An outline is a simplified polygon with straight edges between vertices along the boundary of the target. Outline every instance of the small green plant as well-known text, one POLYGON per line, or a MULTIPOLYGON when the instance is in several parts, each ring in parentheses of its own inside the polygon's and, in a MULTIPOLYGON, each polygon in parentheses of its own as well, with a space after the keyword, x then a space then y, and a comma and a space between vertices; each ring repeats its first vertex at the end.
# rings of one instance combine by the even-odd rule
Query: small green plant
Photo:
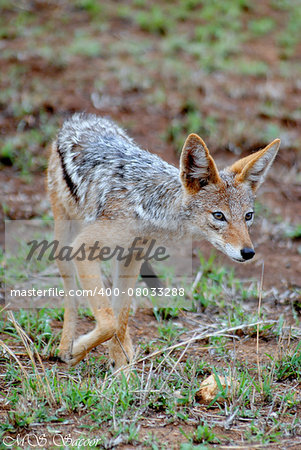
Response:
POLYGON ((181 427, 180 431, 190 443, 184 444, 181 445, 181 450, 199 449, 206 449, 207 447, 200 445, 195 446, 191 444, 215 444, 220 443, 220 441, 212 430, 207 422, 203 421, 197 428, 194 433, 186 433, 181 427))
POLYGON ((10 141, 7 142, 6 141, 0 150, 1 154, 0 159, 1 164, 6 165, 4 166, 9 166, 13 165, 14 159, 14 147, 12 142, 10 141))
POLYGON ((87 11, 92 19, 98 18, 103 12, 103 7, 98 0, 76 0, 76 6, 80 9, 87 11))
POLYGON ((275 138, 275 136, 277 136, 281 138, 284 132, 284 130, 281 125, 280 127, 278 124, 272 123, 268 123, 265 127, 262 132, 262 138, 264 142, 269 142, 275 138))
POLYGON ((74 55, 77 55, 89 58, 93 58, 101 56, 103 49, 101 42, 97 39, 91 36, 84 33, 77 33, 69 47, 69 52, 74 55))
MULTIPOLYGON (((234 63, 235 67, 235 72, 242 75, 249 76, 257 76, 259 77, 264 76, 268 74, 270 69, 269 67, 264 61, 260 60, 253 59, 251 60, 247 58, 243 57, 240 57, 235 60, 235 64, 233 61, 229 63, 233 66, 234 63)), ((229 69, 230 71, 230 66, 229 69)))
POLYGON ((206 310, 208 308, 219 308, 220 312, 224 310, 227 299, 231 298, 232 300, 228 305, 227 317, 231 326, 236 325, 245 319, 245 313, 242 305, 240 299, 244 300, 257 296, 257 291, 253 284, 246 288, 242 282, 234 277, 234 272, 223 266, 215 265, 216 255, 214 250, 207 260, 200 253, 200 264, 199 279, 195 285, 193 293, 194 304, 196 309, 206 310))
POLYGON ((118 429, 114 432, 114 436, 122 436, 123 439, 122 439, 124 443, 130 444, 134 444, 135 442, 139 442, 139 431, 140 427, 135 423, 130 423, 132 424, 120 424, 118 429))
MULTIPOLYGON (((22 310, 22 309, 14 314, 17 321, 24 330, 30 339, 34 342, 39 352, 43 353, 47 352, 47 355, 53 355, 59 342, 59 333, 52 330, 51 323, 53 319, 63 321, 63 309, 48 309, 46 308, 33 311, 22 310)), ((3 316, 0 321, 1 332, 11 336, 17 337, 15 326, 3 316)))
MULTIPOLYGON (((277 381, 281 381, 289 379, 296 380, 301 380, 301 341, 295 348, 287 351, 281 359, 274 361, 275 367, 275 374, 277 381)), ((273 358, 270 356, 271 360, 273 358)))
POLYGON ((189 133, 196 133, 205 138, 215 133, 217 125, 215 117, 209 115, 204 117, 197 106, 193 102, 189 100, 183 103, 180 116, 172 120, 170 125, 165 136, 165 139, 175 144, 176 149, 180 152, 182 148, 184 142, 186 138, 189 133))
POLYGON ((280 54, 283 59, 290 58, 295 54, 297 46, 299 42, 299 32, 301 21, 301 15, 300 8, 297 7, 297 2, 291 1, 289 9, 289 19, 284 30, 278 35, 277 41, 280 48, 280 54))
POLYGON ((248 429, 245 433, 246 439, 251 442, 258 441, 262 443, 263 444, 267 444, 271 442, 277 442, 282 434, 279 430, 280 426, 280 422, 278 422, 275 426, 271 428, 272 432, 269 431, 267 426, 259 426, 254 422, 256 421, 252 421, 249 428, 248 429))
POLYGON ((164 323, 158 327, 158 331, 160 338, 169 343, 172 343, 175 339, 177 337, 184 331, 183 328, 181 328, 177 327, 171 320, 164 323))
POLYGON ((164 14, 160 6, 153 5, 150 10, 146 11, 141 11, 137 12, 134 18, 139 27, 144 31, 161 35, 166 35, 171 27, 172 23, 171 18, 164 14))
POLYGON ((286 236, 292 239, 300 239, 301 237, 301 224, 299 224, 297 225, 291 229, 286 233, 286 236))
POLYGON ((269 17, 263 17, 255 20, 251 20, 248 25, 248 27, 252 33, 256 36, 262 36, 274 30, 275 26, 275 23, 273 19, 269 17))
POLYGON ((175 308, 170 307, 164 308, 160 308, 155 306, 153 310, 155 316, 157 321, 163 320, 167 320, 173 318, 175 318, 179 316, 179 308, 175 307, 175 308))
POLYGON ((215 444, 220 442, 216 435, 212 430, 206 421, 204 423, 199 425, 196 430, 193 436, 193 441, 196 443, 210 443, 215 444))
POLYGON ((40 109, 37 113, 36 108, 38 105, 33 103, 32 100, 24 95, 22 101, 14 100, 10 102, 11 113, 16 118, 22 118, 23 116, 36 114, 39 126, 35 128, 26 127, 22 129, 21 125, 17 135, 7 135, 0 145, 0 166, 4 165, 9 166, 13 165, 22 175, 27 175, 43 171, 46 167, 47 163, 45 149, 54 136, 56 131, 57 118, 50 117, 46 110, 40 109))

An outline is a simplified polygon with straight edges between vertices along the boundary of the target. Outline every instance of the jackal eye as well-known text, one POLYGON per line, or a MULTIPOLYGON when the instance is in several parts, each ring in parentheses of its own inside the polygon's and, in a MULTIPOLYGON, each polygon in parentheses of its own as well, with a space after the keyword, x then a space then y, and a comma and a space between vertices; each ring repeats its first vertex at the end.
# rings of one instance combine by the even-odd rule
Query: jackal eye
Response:
POLYGON ((245 214, 245 219, 246 221, 250 221, 253 217, 254 213, 253 212, 249 212, 245 214))
POLYGON ((221 212, 215 212, 211 214, 213 215, 213 216, 216 220, 221 221, 226 221, 226 219, 223 213, 221 212))

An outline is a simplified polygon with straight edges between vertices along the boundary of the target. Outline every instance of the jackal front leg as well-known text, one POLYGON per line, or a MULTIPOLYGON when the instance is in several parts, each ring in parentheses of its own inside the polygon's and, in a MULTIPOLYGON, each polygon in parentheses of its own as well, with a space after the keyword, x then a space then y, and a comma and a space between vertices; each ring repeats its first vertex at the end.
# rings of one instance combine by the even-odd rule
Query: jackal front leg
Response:
POLYGON ((141 261, 136 261, 133 255, 133 259, 129 265, 126 267, 122 261, 116 261, 113 281, 113 294, 112 301, 113 307, 117 321, 117 329, 115 334, 108 344, 110 357, 112 359, 115 370, 128 364, 132 359, 134 354, 133 347, 128 328, 128 319, 131 305, 132 291, 134 289, 136 281, 140 271, 141 261))
MULTIPOLYGON (((98 345, 112 338, 116 330, 116 319, 109 298, 105 294, 105 290, 103 282, 101 278, 100 265, 98 260, 90 260, 86 258, 84 260, 76 259, 75 264, 82 289, 84 290, 89 302, 96 321, 95 329, 90 332, 77 338, 73 345, 71 358, 69 364, 74 365, 84 358, 89 351, 98 345)), ((76 239, 73 245, 74 250, 78 248, 84 243, 87 248, 95 243, 91 241, 91 234, 83 232, 76 239)))

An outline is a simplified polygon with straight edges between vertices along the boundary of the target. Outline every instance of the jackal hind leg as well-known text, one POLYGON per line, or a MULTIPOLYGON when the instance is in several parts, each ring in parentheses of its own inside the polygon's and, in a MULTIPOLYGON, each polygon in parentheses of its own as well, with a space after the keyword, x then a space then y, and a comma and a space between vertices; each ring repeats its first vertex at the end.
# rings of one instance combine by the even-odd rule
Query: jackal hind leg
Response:
POLYGON ((112 303, 115 315, 117 319, 117 328, 116 333, 108 343, 110 357, 112 361, 115 370, 127 365, 132 359, 134 354, 132 342, 129 334, 128 321, 132 298, 131 294, 139 274, 141 265, 141 261, 136 261, 134 258, 128 266, 125 266, 123 261, 116 261, 113 282, 113 290, 112 303))
MULTIPOLYGON (((71 356, 73 342, 75 335, 77 316, 77 298, 73 295, 69 295, 77 290, 76 275, 76 271, 72 261, 61 260, 59 257, 56 261, 61 276, 63 281, 64 289, 64 320, 62 334, 59 346, 59 358, 64 361, 68 361, 71 356)), ((65 209, 57 202, 53 208, 55 221, 55 239, 59 242, 57 252, 59 253, 62 248, 70 245, 76 232, 76 226, 74 222, 70 221, 65 209)))

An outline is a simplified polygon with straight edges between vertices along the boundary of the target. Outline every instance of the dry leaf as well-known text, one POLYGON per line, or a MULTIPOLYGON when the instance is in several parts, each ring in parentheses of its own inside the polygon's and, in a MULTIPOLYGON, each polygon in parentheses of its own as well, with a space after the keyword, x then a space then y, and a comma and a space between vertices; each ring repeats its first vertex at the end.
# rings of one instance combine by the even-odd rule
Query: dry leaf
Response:
MULTIPOLYGON (((196 394, 196 399, 201 403, 209 404, 216 396, 220 390, 219 385, 216 380, 217 376, 220 384, 224 390, 228 387, 228 395, 229 393, 229 388, 237 383, 229 377, 220 376, 216 375, 211 375, 201 382, 199 391, 196 394)), ((226 400, 221 396, 215 400, 219 402, 226 400)))

